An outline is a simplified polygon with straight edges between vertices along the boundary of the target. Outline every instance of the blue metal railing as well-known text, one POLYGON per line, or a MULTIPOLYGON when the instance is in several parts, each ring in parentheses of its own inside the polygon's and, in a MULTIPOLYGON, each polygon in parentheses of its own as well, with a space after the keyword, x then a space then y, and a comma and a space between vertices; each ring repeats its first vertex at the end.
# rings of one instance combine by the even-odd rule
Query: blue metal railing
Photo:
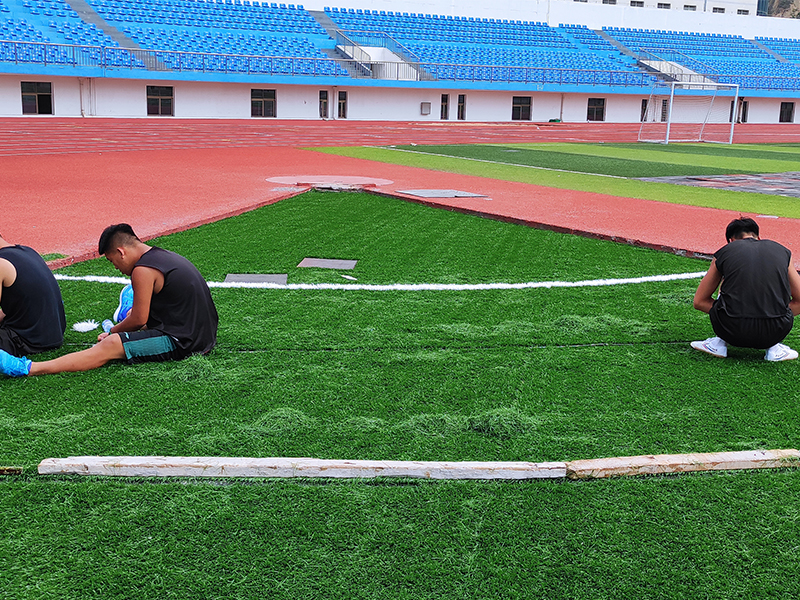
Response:
MULTIPOLYGON (((198 52, 182 52, 34 42, 0 41, 0 64, 35 65, 81 69, 114 70, 117 77, 121 71, 189 73, 329 77, 349 77, 346 67, 358 67, 359 61, 347 59, 267 56, 198 52)), ((445 81, 485 83, 609 86, 632 87, 651 87, 658 79, 651 73, 636 71, 466 64, 449 64, 420 61, 416 62, 370 62, 371 71, 362 78, 405 81, 445 81)), ((759 89, 800 89, 800 79, 760 76, 734 79, 746 79, 758 84, 759 89)), ((714 75, 721 82, 726 82, 721 75, 714 75)))
POLYGON ((0 41, 0 63, 26 64, 59 67, 135 70, 184 73, 257 74, 304 76, 347 76, 347 72, 334 60, 323 58, 241 55, 235 54, 165 51, 34 42, 0 41))

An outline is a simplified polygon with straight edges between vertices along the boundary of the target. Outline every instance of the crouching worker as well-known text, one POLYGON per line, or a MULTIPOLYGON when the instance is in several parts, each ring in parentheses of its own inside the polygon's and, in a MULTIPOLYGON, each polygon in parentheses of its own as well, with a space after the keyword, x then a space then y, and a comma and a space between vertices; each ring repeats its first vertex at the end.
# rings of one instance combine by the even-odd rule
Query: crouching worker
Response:
POLYGON ((727 244, 717 251, 706 274, 699 285, 694 298, 694 307, 708 314, 716 336, 702 341, 691 342, 691 347, 718 357, 727 357, 727 345, 766 350, 765 360, 780 361, 797 359, 798 352, 781 343, 792 329, 794 315, 800 314, 800 276, 792 266, 790 250, 773 241, 759 239, 759 226, 753 219, 743 218, 732 221, 726 229, 727 244), (719 293, 716 301, 712 296, 719 287, 719 293))
POLYGON ((130 364, 156 361, 179 360, 195 353, 208 353, 216 343, 218 316, 207 284, 195 266, 182 256, 160 248, 146 245, 136 235, 129 224, 117 224, 104 229, 99 241, 98 252, 106 257, 120 272, 131 277, 133 292, 133 305, 127 316, 107 333, 101 333, 93 347, 48 361, 32 362, 25 357, 18 358, 0 350, 0 372, 10 376, 35 375, 92 370, 112 360, 126 360, 130 364))

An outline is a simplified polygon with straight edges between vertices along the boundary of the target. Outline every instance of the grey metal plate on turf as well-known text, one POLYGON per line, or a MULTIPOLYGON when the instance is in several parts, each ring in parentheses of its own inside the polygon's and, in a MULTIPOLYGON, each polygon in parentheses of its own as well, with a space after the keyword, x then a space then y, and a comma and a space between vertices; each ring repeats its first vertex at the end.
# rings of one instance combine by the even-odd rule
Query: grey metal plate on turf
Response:
POLYGON ((318 258, 310 258, 306 257, 296 267, 311 267, 331 269, 350 270, 354 269, 358 260, 320 259, 318 258))
POLYGON ((273 283, 283 285, 287 285, 288 275, 286 274, 227 274, 224 281, 227 283, 273 283))
POLYGON ((463 197, 467 198, 472 197, 485 197, 487 195, 450 189, 415 189, 413 190, 398 190, 399 193, 427 198, 458 198, 463 197))

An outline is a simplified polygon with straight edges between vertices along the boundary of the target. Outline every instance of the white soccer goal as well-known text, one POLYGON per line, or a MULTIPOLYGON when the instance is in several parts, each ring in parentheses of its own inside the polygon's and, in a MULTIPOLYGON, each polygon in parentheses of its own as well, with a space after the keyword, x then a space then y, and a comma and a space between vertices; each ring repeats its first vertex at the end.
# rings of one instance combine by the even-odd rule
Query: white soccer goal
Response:
POLYGON ((706 142, 732 144, 738 109, 738 85, 711 82, 693 83, 675 81, 668 84, 660 82, 653 87, 649 97, 642 105, 641 124, 638 139, 642 142, 668 143, 673 142, 706 142))

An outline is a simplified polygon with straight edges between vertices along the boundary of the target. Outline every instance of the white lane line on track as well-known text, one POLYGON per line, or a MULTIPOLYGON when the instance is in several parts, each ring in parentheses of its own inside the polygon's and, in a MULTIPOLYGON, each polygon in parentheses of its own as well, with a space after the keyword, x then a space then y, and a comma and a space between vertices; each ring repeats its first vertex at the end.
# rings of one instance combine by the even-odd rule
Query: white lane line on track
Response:
MULTIPOLYGON (((552 281, 513 283, 453 284, 330 284, 326 283, 308 284, 291 284, 228 282, 208 282, 209 288, 224 288, 228 289, 239 288, 277 290, 334 290, 357 291, 471 291, 504 290, 594 287, 671 281, 703 278, 706 272, 699 272, 626 278, 603 279, 574 281, 552 281)), ((93 276, 72 276, 55 274, 56 280, 67 281, 79 281, 115 284, 128 284, 129 280, 123 277, 93 276)))

